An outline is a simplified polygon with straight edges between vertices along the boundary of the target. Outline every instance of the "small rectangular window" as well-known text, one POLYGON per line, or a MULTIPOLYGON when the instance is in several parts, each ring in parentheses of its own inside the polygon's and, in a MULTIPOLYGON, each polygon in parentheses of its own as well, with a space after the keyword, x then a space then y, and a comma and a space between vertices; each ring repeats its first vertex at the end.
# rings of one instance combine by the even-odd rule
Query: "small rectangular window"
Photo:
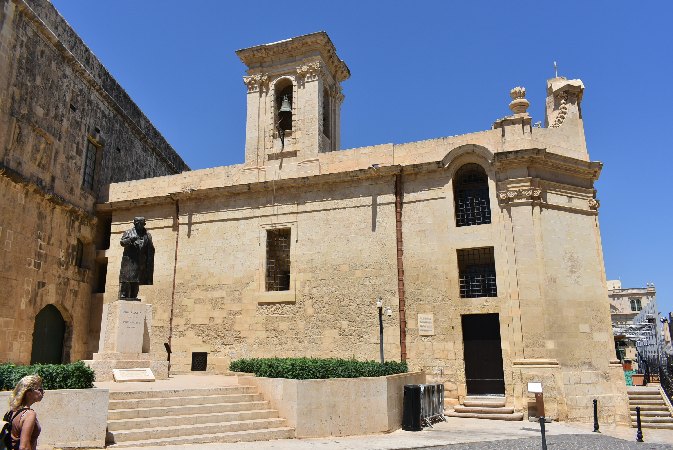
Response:
POLYGON ((192 358, 191 371, 207 371, 207 356, 208 356, 207 352, 192 352, 192 358))
POLYGON ((93 190, 96 159, 97 148, 92 142, 88 141, 86 151, 84 163, 84 169, 82 183, 82 187, 88 190, 93 190))
POLYGON ((290 289, 290 252, 291 228, 283 228, 281 229, 271 229, 267 230, 266 248, 266 291, 286 291, 290 289))
POLYGON ((458 256, 458 260, 460 284, 460 297, 465 298, 488 297, 497 297, 496 274, 494 256, 494 251, 493 247, 485 247, 483 248, 461 249, 457 250, 458 256))
POLYGON ((75 252, 75 265, 80 268, 82 268, 83 260, 84 245, 82 241, 78 239, 77 240, 75 252))

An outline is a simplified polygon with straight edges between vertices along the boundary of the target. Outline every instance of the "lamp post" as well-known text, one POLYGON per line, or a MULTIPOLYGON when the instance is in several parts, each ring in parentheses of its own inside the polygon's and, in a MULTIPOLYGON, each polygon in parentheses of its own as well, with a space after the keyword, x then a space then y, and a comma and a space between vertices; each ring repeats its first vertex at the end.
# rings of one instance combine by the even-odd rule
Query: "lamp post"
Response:
MULTIPOLYGON (((379 325, 380 361, 383 365, 384 361, 383 338, 383 306, 382 299, 379 297, 376 303, 378 310, 379 325)), ((390 307, 386 307, 385 312, 388 317, 392 317, 392 311, 390 307)))

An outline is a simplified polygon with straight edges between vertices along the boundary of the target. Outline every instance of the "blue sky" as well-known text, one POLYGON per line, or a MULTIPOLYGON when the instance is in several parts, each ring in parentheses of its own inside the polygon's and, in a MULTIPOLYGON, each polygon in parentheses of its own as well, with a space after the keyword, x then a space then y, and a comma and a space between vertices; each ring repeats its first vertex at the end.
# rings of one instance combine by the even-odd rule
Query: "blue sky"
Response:
POLYGON ((321 30, 327 31, 353 76, 343 84, 346 98, 342 110, 342 149, 391 142, 400 143, 489 129, 494 120, 508 114, 509 90, 517 85, 526 86, 533 121, 544 120, 545 80, 553 76, 553 60, 558 62, 560 76, 582 79, 586 87, 583 99, 583 114, 590 158, 605 163, 597 188, 601 205, 599 217, 608 279, 620 278, 625 288, 655 283, 661 312, 673 310, 673 240, 671 236, 673 203, 667 184, 673 147, 673 95, 669 84, 673 68, 673 2, 584 1, 548 2, 443 1, 385 2, 342 0, 338 2, 248 2, 152 0, 52 0, 57 8, 168 140, 193 169, 241 163, 244 156, 245 102, 244 67, 233 52, 238 49, 321 30))

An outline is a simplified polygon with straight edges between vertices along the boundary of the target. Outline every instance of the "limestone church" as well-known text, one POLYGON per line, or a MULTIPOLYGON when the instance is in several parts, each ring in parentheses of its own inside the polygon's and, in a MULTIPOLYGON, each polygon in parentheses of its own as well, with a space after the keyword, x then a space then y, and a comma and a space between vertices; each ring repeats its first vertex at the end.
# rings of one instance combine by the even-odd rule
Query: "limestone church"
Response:
MULTIPOLYGON (((96 198, 89 241, 96 270, 86 281, 89 317, 62 317, 75 332, 65 333, 70 359, 90 359, 114 353, 105 336, 110 314, 119 300, 120 236, 133 225, 133 217, 144 216, 155 247, 153 285, 141 286, 139 307, 148 313, 143 351, 149 364, 162 371, 167 357, 165 343, 172 351, 170 372, 197 370, 225 373, 231 360, 244 357, 299 356, 378 359, 378 300, 392 314, 384 316, 384 353, 387 360, 406 360, 412 370, 424 370, 433 381, 445 383, 447 404, 460 404, 468 394, 500 395, 517 411, 525 411, 528 401, 527 382, 543 383, 548 417, 560 420, 589 420, 594 397, 602 404, 602 421, 628 421, 622 366, 615 360, 594 184, 603 166, 587 153, 582 115, 583 82, 559 77, 547 81, 545 126, 533 127, 523 87, 511 89, 511 115, 498 119, 485 131, 404 144, 388 144, 345 150, 340 149, 341 84, 352 75, 326 33, 320 32, 236 51, 248 70, 243 78, 247 102, 244 164, 191 171, 174 163, 178 170, 108 180, 96 198)), ((43 298, 42 304, 64 309, 55 296, 43 298)), ((19 362, 29 362, 10 350, 2 357, 19 362)), ((167 146, 158 168, 173 160, 167 146)), ((13 225, 3 213, 0 223, 4 230, 13 225)), ((32 321, 37 311, 23 314, 23 324, 32 321)), ((12 272, 5 264, 2 276, 12 272)))

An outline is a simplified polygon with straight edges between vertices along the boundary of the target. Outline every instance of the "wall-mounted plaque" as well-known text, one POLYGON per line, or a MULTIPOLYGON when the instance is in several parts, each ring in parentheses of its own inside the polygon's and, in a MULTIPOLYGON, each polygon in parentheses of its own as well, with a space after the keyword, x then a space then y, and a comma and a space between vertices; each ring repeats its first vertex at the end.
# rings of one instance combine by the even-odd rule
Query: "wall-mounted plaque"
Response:
POLYGON ((434 329, 434 318, 433 314, 429 313, 430 314, 418 314, 418 328, 420 336, 430 336, 435 334, 434 329))

